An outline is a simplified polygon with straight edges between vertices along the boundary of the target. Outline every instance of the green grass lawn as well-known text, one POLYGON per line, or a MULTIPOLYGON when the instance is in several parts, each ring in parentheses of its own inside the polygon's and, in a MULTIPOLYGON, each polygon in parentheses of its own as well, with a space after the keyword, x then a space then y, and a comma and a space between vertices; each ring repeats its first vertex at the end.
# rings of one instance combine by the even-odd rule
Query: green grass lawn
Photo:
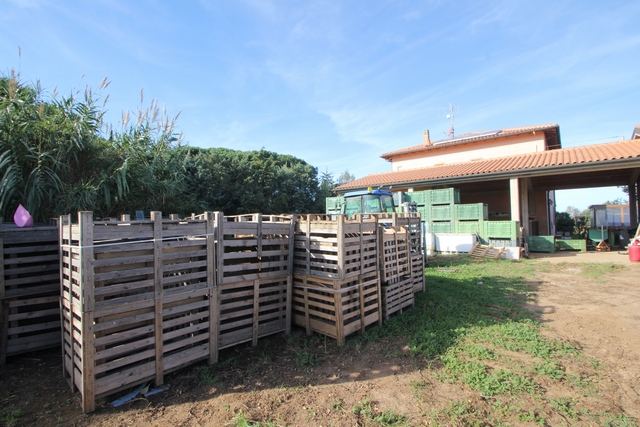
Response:
MULTIPOLYGON (((479 404, 467 401, 454 401, 444 408, 436 408, 423 415, 432 425, 471 425, 475 426, 532 425, 579 425, 636 426, 637 421, 621 413, 595 411, 592 398, 598 397, 598 362, 587 357, 569 343, 547 338, 541 333, 543 327, 525 305, 530 298, 528 281, 536 281, 535 272, 564 267, 531 261, 509 262, 502 260, 475 262, 468 257, 443 257, 430 261, 426 274, 427 290, 416 295, 416 307, 364 335, 361 340, 374 340, 382 336, 399 335, 405 337, 413 355, 433 360, 433 373, 438 381, 461 384, 477 394, 479 404)), ((602 277, 614 267, 604 264, 588 266, 589 275, 595 278, 602 277)), ((420 384, 415 384, 416 395, 420 395, 420 384)))

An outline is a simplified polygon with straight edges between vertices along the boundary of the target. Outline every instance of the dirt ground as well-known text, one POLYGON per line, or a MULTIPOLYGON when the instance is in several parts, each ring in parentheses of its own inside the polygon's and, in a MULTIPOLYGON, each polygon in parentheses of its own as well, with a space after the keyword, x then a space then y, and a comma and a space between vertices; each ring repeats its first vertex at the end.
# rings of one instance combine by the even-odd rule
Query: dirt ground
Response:
MULTIPOLYGON (((305 339, 303 332, 296 329, 291 337, 277 336, 262 340, 257 347, 242 346, 222 351, 220 366, 212 369, 203 365, 166 376, 170 390, 148 398, 139 398, 118 408, 109 407, 108 401, 101 401, 96 413, 85 415, 81 412, 78 393, 73 394, 61 376, 59 349, 8 358, 7 366, 0 368, 0 414, 4 414, 5 425, 26 426, 208 426, 243 425, 241 421, 260 421, 265 425, 310 426, 359 426, 370 425, 358 414, 354 414, 353 407, 370 405, 375 410, 384 409, 407 415, 411 425, 430 425, 424 414, 433 409, 443 408, 453 400, 470 402, 480 407, 484 404, 478 396, 463 385, 438 381, 434 372, 438 368, 428 361, 411 356, 401 339, 384 339, 372 343, 350 342, 343 348, 336 347, 332 340, 315 335, 303 354, 291 344, 305 339), (21 411, 12 418, 9 414, 16 410, 21 411)), ((602 393, 592 404, 601 410, 622 413, 640 420, 640 263, 630 263, 627 257, 614 252, 607 254, 594 253, 545 255, 533 254, 542 267, 546 262, 561 263, 561 268, 542 268, 530 286, 533 297, 530 307, 544 324, 544 334, 573 344, 602 365, 598 371, 604 382, 602 393), (592 277, 576 273, 588 267, 584 262, 612 262, 621 265, 605 277, 592 277)))

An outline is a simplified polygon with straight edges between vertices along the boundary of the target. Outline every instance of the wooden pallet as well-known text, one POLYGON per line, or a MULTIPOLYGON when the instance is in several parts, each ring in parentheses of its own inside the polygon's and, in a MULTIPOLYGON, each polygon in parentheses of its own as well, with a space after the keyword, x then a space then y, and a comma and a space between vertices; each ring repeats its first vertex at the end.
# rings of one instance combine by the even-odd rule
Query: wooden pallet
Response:
POLYGON ((376 216, 362 217, 349 219, 344 215, 337 215, 334 220, 330 215, 299 215, 295 217, 294 257, 293 274, 345 281, 350 278, 357 277, 378 271, 377 224, 376 216))
POLYGON ((324 278, 319 282, 313 277, 294 275, 292 318, 294 324, 304 327, 309 335, 315 332, 331 337, 337 340, 338 345, 344 345, 346 337, 356 332, 364 333, 366 326, 382 323, 380 284, 377 272, 348 280, 348 284, 335 285, 331 287, 323 285, 324 278))
POLYGON ((0 265, 0 365, 4 365, 8 356, 60 345, 59 275, 58 230, 56 226, 41 226, 29 228, 19 228, 12 224, 0 224, 0 251, 2 258, 0 265))
POLYGON ((470 256, 475 259, 487 258, 498 259, 504 250, 504 247, 497 248, 490 245, 484 245, 480 243, 476 243, 472 249, 469 253, 470 256))

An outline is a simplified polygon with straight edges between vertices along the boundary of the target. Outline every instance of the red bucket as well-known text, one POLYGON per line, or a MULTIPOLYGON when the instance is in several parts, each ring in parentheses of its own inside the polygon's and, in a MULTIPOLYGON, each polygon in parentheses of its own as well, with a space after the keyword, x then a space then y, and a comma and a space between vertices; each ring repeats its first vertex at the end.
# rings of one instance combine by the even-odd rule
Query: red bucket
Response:
POLYGON ((628 253, 630 261, 635 262, 640 262, 640 242, 638 239, 634 239, 628 247, 628 253))

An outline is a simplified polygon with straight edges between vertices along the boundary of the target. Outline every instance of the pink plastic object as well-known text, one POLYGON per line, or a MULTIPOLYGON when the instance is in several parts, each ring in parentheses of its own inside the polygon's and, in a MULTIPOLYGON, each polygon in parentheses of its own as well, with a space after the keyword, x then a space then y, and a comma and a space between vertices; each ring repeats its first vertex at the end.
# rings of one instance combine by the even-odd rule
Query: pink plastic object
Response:
POLYGON ((629 258, 631 262, 640 262, 640 238, 635 238, 632 242, 628 247, 628 252, 629 258))
POLYGON ((20 204, 16 210, 14 217, 14 221, 17 226, 21 228, 27 228, 32 227, 33 223, 33 219, 28 211, 20 204))

